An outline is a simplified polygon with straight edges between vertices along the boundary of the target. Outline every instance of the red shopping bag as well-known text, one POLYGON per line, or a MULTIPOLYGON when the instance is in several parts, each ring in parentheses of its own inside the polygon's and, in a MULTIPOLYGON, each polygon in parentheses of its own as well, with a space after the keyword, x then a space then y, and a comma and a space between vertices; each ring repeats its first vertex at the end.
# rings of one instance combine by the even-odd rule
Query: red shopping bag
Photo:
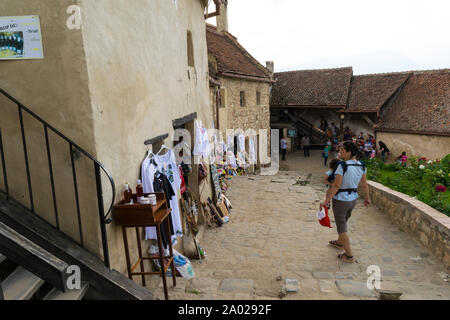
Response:
POLYGON ((320 212, 318 213, 319 221, 319 222, 322 226, 331 228, 331 225, 330 220, 328 214, 328 209, 326 206, 320 208, 320 212))

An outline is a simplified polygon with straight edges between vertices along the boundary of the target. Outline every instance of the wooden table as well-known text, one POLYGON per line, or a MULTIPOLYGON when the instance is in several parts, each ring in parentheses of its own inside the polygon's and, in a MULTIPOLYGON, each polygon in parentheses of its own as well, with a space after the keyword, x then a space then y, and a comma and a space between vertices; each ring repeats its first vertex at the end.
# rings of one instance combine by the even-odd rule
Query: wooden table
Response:
MULTIPOLYGON (((176 271, 173 256, 173 251, 171 239, 171 210, 168 206, 164 193, 154 193, 157 198, 157 205, 142 205, 140 204, 126 205, 122 203, 113 207, 113 217, 116 224, 122 226, 123 238, 127 265, 128 277, 132 280, 134 276, 141 276, 143 286, 146 286, 145 275, 150 275, 161 274, 163 281, 165 299, 169 301, 166 277, 167 269, 171 266, 173 281, 173 285, 176 286, 176 271), (159 257, 143 256, 141 242, 140 227, 156 227, 157 233, 157 240, 159 252, 159 257), (135 228, 136 232, 139 258, 132 266, 131 262, 126 228, 135 228), (161 234, 161 225, 165 223, 167 227, 169 250, 169 256, 164 256, 161 234), (161 267, 161 271, 155 272, 146 272, 144 268, 144 261, 158 259, 161 267), (140 272, 134 272, 139 265, 140 267, 140 272), (164 259, 168 259, 167 263, 164 262, 164 259)), ((134 203, 137 203, 135 193, 133 196, 134 203)), ((145 194, 147 197, 149 194, 145 194)))

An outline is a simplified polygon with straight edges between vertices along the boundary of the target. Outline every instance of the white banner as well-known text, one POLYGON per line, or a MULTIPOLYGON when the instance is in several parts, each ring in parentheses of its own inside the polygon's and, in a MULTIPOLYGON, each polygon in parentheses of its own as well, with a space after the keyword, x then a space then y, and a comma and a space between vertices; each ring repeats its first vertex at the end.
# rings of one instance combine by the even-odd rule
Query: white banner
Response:
POLYGON ((44 57, 40 24, 39 16, 20 16, 16 17, 0 17, 0 60, 36 59, 43 59, 44 57))

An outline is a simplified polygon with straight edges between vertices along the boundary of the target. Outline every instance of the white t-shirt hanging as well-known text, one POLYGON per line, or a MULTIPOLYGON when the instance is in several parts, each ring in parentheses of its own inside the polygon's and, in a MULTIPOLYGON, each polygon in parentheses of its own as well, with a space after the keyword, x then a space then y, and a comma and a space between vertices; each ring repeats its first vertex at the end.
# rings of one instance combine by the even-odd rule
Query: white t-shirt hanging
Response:
MULTIPOLYGON (((166 175, 169 182, 170 182, 175 194, 170 201, 170 206, 172 210, 171 214, 172 220, 172 226, 175 234, 172 237, 172 243, 175 244, 177 237, 183 236, 178 201, 178 192, 181 186, 181 179, 173 150, 169 150, 166 154, 153 156, 154 164, 147 156, 142 165, 142 178, 144 193, 154 192, 153 186, 154 176, 157 171, 161 172, 166 175)), ((157 239, 156 227, 146 227, 146 240, 151 239, 157 239)))
POLYGON ((249 142, 249 160, 251 164, 256 164, 256 153, 255 146, 254 137, 250 137, 249 142))
POLYGON ((195 124, 195 143, 193 155, 197 156, 201 156, 203 151, 203 134, 201 125, 199 121, 196 121, 195 124))
POLYGON ((211 151, 211 147, 207 130, 204 128, 202 128, 202 136, 203 134, 202 143, 202 153, 203 157, 207 158, 209 155, 211 151))

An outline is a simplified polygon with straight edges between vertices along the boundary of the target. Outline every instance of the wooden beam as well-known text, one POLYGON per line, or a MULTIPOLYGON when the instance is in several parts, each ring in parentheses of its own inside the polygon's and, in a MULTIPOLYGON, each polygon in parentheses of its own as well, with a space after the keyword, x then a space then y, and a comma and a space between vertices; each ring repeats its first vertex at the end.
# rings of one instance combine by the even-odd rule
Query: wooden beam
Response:
POLYGON ((18 203, 11 200, 7 201, 6 196, 0 192, 0 221, 53 255, 71 265, 77 265, 81 268, 82 281, 88 281, 91 289, 97 292, 96 298, 112 300, 153 300, 153 293, 147 289, 142 287, 115 270, 111 270, 105 266, 103 261, 96 255, 81 247, 72 239, 18 203))
POLYGON ((360 116, 365 120, 371 125, 372 125, 373 127, 374 123, 366 114, 364 114, 360 116))
POLYGON ((187 123, 197 119, 197 112, 195 112, 183 117, 173 120, 173 128, 179 128, 187 123))
POLYGON ((168 138, 169 136, 169 134, 164 134, 147 140, 143 143, 146 145, 151 145, 162 141, 168 138))
POLYGON ((69 275, 66 271, 69 265, 35 244, 12 229, 0 222, 0 251, 6 255, 11 261, 36 275, 40 278, 43 279, 59 290, 65 292, 67 291, 67 280, 69 275))

